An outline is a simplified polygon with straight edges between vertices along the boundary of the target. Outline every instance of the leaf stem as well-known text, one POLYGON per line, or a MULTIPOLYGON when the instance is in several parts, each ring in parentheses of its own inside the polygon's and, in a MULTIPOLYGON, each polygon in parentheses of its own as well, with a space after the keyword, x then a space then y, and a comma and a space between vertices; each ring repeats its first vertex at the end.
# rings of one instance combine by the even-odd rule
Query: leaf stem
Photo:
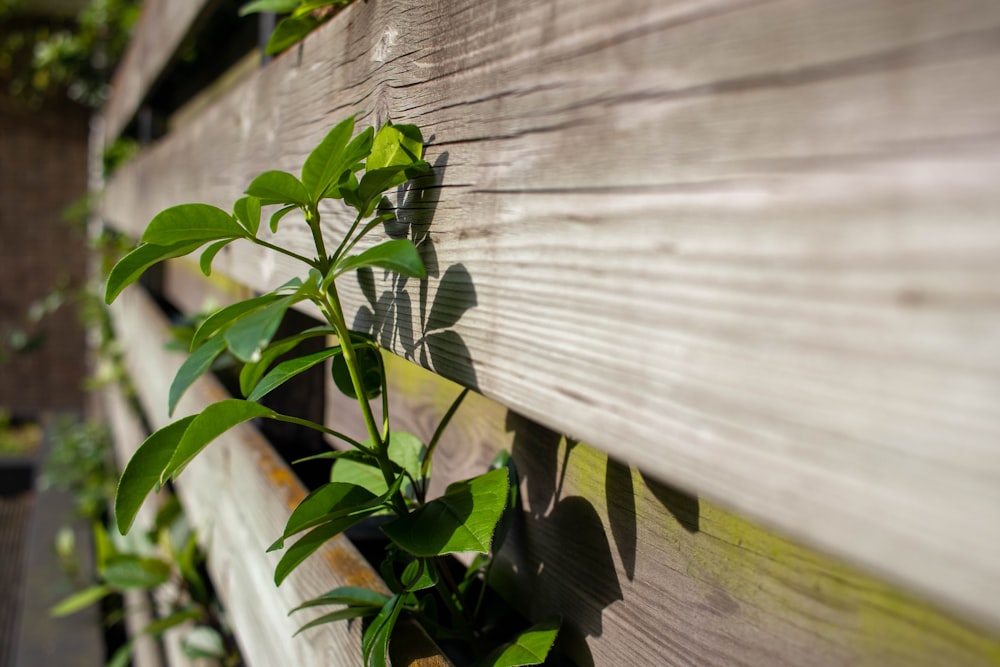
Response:
POLYGON ((336 263, 340 258, 341 255, 344 251, 351 237, 355 232, 363 217, 362 212, 359 212, 348 231, 344 236, 331 258, 332 262, 336 263))
POLYGON ((453 401, 449 408, 439 423, 431 439, 428 444, 424 459, 421 465, 419 489, 418 490, 420 502, 423 503, 425 499, 429 484, 429 476, 432 457, 438 443, 445 429, 465 398, 469 391, 468 387, 463 389, 453 401))
POLYGON ((261 246, 280 253, 302 262, 314 268, 319 268, 319 264, 317 261, 298 254, 292 251, 287 250, 281 247, 255 237, 248 237, 249 240, 261 246))
POLYGON ((347 435, 331 429, 312 421, 284 414, 276 413, 271 418, 280 421, 299 425, 331 435, 340 439, 360 450, 370 454, 375 453, 368 447, 347 435))

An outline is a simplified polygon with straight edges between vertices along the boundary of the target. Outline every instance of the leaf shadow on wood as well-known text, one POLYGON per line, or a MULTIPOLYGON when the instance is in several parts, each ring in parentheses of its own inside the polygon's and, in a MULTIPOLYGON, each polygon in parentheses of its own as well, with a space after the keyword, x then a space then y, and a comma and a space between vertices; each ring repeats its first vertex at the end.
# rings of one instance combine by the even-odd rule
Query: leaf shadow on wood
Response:
POLYGON ((556 645, 559 654, 581 667, 589 667, 595 663, 586 639, 603 634, 602 616, 605 609, 623 596, 605 527, 597 510, 590 500, 580 495, 567 495, 563 483, 576 442, 509 411, 505 426, 513 433, 512 456, 517 466, 526 510, 516 518, 510 538, 499 556, 501 573, 494 584, 507 587, 522 609, 535 620, 552 615, 560 615, 563 619, 556 645))
POLYGON ((700 531, 700 501, 696 495, 692 495, 656 480, 642 473, 643 481, 650 492, 687 532, 693 534, 700 531))
POLYGON ((452 264, 442 271, 430 230, 442 191, 442 184, 449 153, 444 150, 435 161, 432 173, 399 188, 394 206, 396 218, 384 224, 386 234, 393 238, 410 238, 416 246, 426 267, 428 279, 417 282, 416 295, 412 295, 411 280, 404 276, 394 275, 391 279, 391 287, 377 295, 375 275, 370 268, 358 271, 359 286, 368 304, 357 311, 353 323, 353 329, 372 333, 384 347, 401 349, 404 357, 467 387, 478 389, 478 383, 469 348, 453 328, 467 311, 477 305, 476 291, 470 274, 462 263, 452 264), (433 301, 431 297, 432 283, 435 288, 433 301), (414 320, 419 328, 414 332, 414 320), (414 308, 418 311, 415 319, 414 308))

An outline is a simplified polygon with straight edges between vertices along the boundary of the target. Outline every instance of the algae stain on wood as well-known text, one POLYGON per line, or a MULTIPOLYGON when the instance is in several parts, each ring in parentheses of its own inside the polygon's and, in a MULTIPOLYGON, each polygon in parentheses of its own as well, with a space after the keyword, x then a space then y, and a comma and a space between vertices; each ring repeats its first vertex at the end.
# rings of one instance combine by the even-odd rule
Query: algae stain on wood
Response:
MULTIPOLYGON (((689 581, 684 594, 700 594, 711 613, 781 635, 800 634, 817 651, 829 652, 826 656, 814 655, 816 664, 887 665, 1000 665, 1000 635, 973 626, 955 618, 920 599, 832 557, 786 539, 715 504, 661 486, 633 469, 631 478, 637 535, 633 586, 625 586, 624 606, 637 601, 642 585, 664 579, 664 569, 680 569, 689 581), (697 530, 692 530, 691 499, 696 505, 697 530)), ((608 536, 624 532, 610 521, 616 507, 630 504, 607 493, 604 477, 615 463, 593 448, 577 443, 568 453, 565 439, 560 445, 558 460, 565 463, 558 476, 564 480, 560 495, 585 495, 598 510, 608 536)), ((620 552, 617 559, 619 579, 624 581, 629 573, 620 552)), ((788 648, 785 657, 795 652, 788 648)))

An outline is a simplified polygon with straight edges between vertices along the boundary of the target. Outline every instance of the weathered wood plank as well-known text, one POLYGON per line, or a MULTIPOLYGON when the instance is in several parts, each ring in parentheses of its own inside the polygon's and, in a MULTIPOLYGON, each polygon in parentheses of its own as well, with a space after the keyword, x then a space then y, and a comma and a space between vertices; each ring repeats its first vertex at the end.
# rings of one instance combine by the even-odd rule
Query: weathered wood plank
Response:
MULTIPOLYGON (((276 590, 272 579, 277 554, 264 554, 269 543, 280 533, 290 510, 306 493, 288 469, 251 426, 234 428, 216 441, 187 468, 175 486, 187 514, 208 549, 209 570, 219 594, 229 612, 241 649, 250 665, 291 665, 360 664, 360 628, 356 623, 350 632, 346 624, 324 625, 306 638, 291 638, 306 617, 289 618, 286 613, 301 601, 341 584, 379 586, 380 580, 346 539, 334 540, 276 590)), ((138 387, 143 407, 156 427, 167 424, 166 393, 180 356, 162 348, 167 339, 164 318, 138 288, 124 293, 113 311, 117 330, 126 351, 127 364, 133 376, 144 380, 138 387)), ((177 414, 188 414, 225 395, 216 382, 207 378, 192 389, 177 414)))
MULTIPOLYGON (((564 647, 582 665, 654 664, 729 665, 995 665, 1000 659, 1000 636, 961 621, 916 597, 842 562, 781 536, 718 505, 660 484, 583 444, 567 445, 565 438, 477 394, 470 394, 440 441, 434 460, 432 495, 451 482, 481 473, 501 448, 512 452, 521 475, 525 514, 501 556, 501 571, 494 584, 523 612, 536 620, 555 613, 564 617, 564 647)), ((428 439, 460 388, 400 358, 388 356, 392 426, 428 439)), ((327 423, 353 437, 365 437, 350 400, 331 389, 327 423)))
MULTIPOLYGON (((627 11, 606 2, 407 2, 396 0, 356 4, 117 176, 105 198, 105 217, 134 233, 164 206, 195 199, 228 206, 254 174, 266 168, 298 169, 309 148, 343 114, 420 123, 431 142, 428 156, 437 168, 434 186, 404 198, 403 215, 422 244, 433 275, 426 285, 375 282, 381 333, 390 347, 555 429, 579 437, 663 480, 725 504, 995 626, 1000 625, 1000 389, 999 228, 1000 100, 992 74, 1000 63, 1000 4, 984 1, 810 3, 806 2, 632 3, 627 11)), ((257 289, 266 289, 298 270, 239 246, 221 258, 220 269, 257 289)), ((300 222, 289 221, 281 237, 301 250, 308 241, 300 222)), ((350 311, 367 307, 360 290, 354 290, 350 311)))
POLYGON ((105 141, 110 142, 117 138, 136 114, 146 95, 175 55, 179 47, 200 15, 219 0, 144 0, 140 17, 134 29, 132 40, 114 74, 111 85, 113 92, 103 110, 105 121, 105 141))

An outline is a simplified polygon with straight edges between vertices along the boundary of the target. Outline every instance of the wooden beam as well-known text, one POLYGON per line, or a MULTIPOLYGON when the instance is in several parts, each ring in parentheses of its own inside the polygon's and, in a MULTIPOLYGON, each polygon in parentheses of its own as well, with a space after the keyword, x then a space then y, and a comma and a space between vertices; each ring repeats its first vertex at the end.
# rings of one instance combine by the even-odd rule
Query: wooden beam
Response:
MULTIPOLYGON (((711 501, 672 488, 581 443, 574 443, 474 392, 467 397, 439 443, 433 462, 432 497, 449 483, 482 473, 500 449, 511 451, 520 474, 524 513, 501 553, 494 585, 525 615, 536 620, 555 614, 563 617, 562 647, 581 664, 616 665, 628 654, 635 664, 757 665, 993 665, 1000 656, 1000 635, 959 620, 915 595, 770 530, 711 501)), ((400 358, 387 355, 392 429, 412 432, 427 442, 460 388, 400 358)), ((330 386, 327 425, 356 438, 366 437, 352 401, 330 386)))
MULTIPOLYGON (((117 175, 105 196, 104 216, 132 234, 167 205, 196 200, 229 206, 256 173, 273 167, 297 172, 310 148, 344 115, 359 112, 362 125, 391 118, 423 127, 436 173, 419 189, 399 194, 400 215, 421 245, 432 276, 427 282, 374 280, 375 313, 370 319, 386 346, 551 428, 585 440, 662 481, 730 507, 817 548, 834 553, 993 627, 1000 627, 1000 278, 1000 190, 1000 97, 992 76, 1000 62, 1000 4, 988 1, 901 3, 889 1, 664 3, 510 2, 385 0, 354 5, 117 175)), ((268 289, 302 270, 238 245, 220 259, 220 270, 256 289, 268 289)), ((302 252, 310 251, 301 221, 289 220, 279 238, 302 252)), ((368 300, 347 280, 348 309, 363 326, 368 300)), ((346 220, 330 210, 330 230, 343 230, 346 220)))
POLYGON ((218 0, 145 0, 130 43, 115 72, 111 85, 113 92, 104 108, 105 132, 104 141, 109 143, 118 137, 135 115, 152 87, 175 56, 182 42, 200 16, 218 0))

